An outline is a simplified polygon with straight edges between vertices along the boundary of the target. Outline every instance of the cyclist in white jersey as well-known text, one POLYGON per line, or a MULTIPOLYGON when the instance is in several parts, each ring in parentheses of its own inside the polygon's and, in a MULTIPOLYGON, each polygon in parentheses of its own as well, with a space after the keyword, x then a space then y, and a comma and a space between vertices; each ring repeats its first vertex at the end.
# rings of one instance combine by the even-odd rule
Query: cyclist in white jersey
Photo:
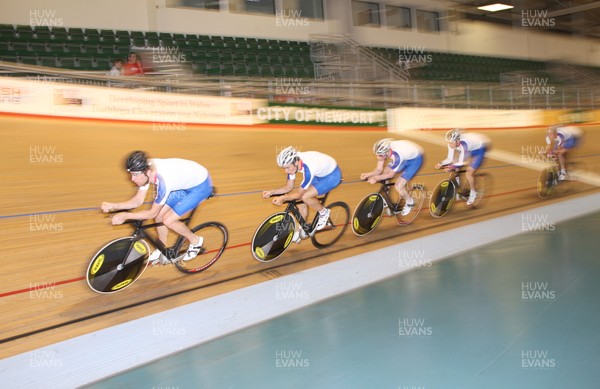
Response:
MULTIPOLYGON (((136 212, 121 212, 112 216, 112 225, 119 225, 128 220, 143 220, 152 219, 164 225, 157 227, 158 236, 161 242, 167 246, 167 237, 169 229, 185 237, 190 243, 188 250, 182 259, 187 261, 197 256, 202 245, 204 238, 194 234, 185 223, 179 221, 183 216, 195 208, 212 194, 213 187, 210 176, 206 168, 193 161, 175 158, 169 159, 149 159, 143 151, 136 151, 129 156, 126 163, 126 169, 131 175, 131 179, 138 187, 137 193, 129 200, 118 203, 103 202, 101 207, 104 212, 136 208, 142 205, 151 184, 155 185, 156 196, 150 209, 136 212)), ((157 248, 149 257, 149 261, 153 264, 159 263, 164 264, 169 262, 157 248)))
POLYGON ((583 136, 583 132, 579 127, 571 126, 554 125, 549 127, 547 131, 546 142, 547 146, 545 152, 547 154, 555 154, 558 158, 560 167, 559 180, 567 180, 566 161, 566 154, 580 143, 580 141, 583 136))
POLYGON ((470 164, 466 170, 466 178, 470 188, 470 192, 469 197, 466 203, 469 206, 474 203, 476 196, 474 173, 482 164, 486 152, 491 143, 490 139, 482 134, 474 133, 463 133, 464 129, 456 128, 447 132, 445 138, 448 145, 448 153, 446 159, 435 165, 436 170, 445 167, 447 171, 457 170, 466 164, 466 159, 471 158, 470 164), (458 157, 454 158, 457 151, 458 157))
MULTIPOLYGON (((324 228, 329 217, 329 210, 320 203, 317 196, 326 194, 340 184, 342 178, 340 170, 335 159, 328 155, 314 151, 299 152, 291 146, 281 151, 278 155, 276 160, 279 167, 283 168, 287 174, 287 182, 283 187, 263 192, 263 199, 276 195, 282 195, 272 199, 272 203, 279 206, 285 202, 300 199, 305 203, 298 206, 301 216, 306 220, 308 213, 307 205, 319 213, 319 217, 313 233, 324 228), (303 173, 303 180, 297 192, 287 194, 293 190, 297 172, 303 173)), ((294 232, 293 241, 299 243, 301 239, 305 238, 303 229, 299 228, 294 232)))
POLYGON ((422 165, 424 152, 421 146, 413 142, 406 140, 395 140, 387 137, 376 142, 373 147, 373 152, 377 158, 377 163, 374 170, 360 175, 361 180, 367 180, 371 184, 391 178, 398 174, 401 174, 395 183, 395 188, 399 194, 405 201, 405 205, 402 210, 391 210, 395 213, 400 212, 404 217, 408 214, 414 205, 414 199, 411 198, 407 190, 407 182, 411 180, 416 174, 422 165), (384 162, 391 157, 390 163, 386 166, 384 162))

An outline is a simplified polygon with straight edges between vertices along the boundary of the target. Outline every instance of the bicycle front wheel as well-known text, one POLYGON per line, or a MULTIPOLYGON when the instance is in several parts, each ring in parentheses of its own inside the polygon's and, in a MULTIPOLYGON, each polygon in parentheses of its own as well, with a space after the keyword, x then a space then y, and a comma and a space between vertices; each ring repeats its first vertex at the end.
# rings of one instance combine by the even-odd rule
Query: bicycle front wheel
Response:
POLYGON ((269 262, 274 260, 284 253, 291 243, 296 226, 296 221, 289 213, 283 212, 273 214, 269 217, 258 227, 253 236, 251 244, 252 254, 255 259, 261 262, 269 262))
POLYGON ((439 218, 445 215, 451 207, 455 198, 456 192, 456 188, 453 182, 446 179, 441 182, 437 185, 432 193, 430 200, 430 214, 435 218, 439 218))
POLYGON ((97 252, 89 264, 86 274, 86 278, 88 285, 93 291, 104 294, 109 294, 121 291, 135 282, 143 273, 147 267, 148 261, 147 261, 150 249, 147 243, 143 240, 136 240, 131 237, 120 238, 110 242, 97 252))
POLYGON ((338 240, 339 240, 347 228, 350 217, 350 211, 348 205, 343 202, 335 202, 326 207, 330 210, 330 216, 324 228, 316 232, 311 238, 313 245, 318 248, 324 248, 333 244, 338 240))
POLYGON ((352 218, 352 231, 358 236, 362 236, 366 235, 375 229, 380 222, 382 218, 385 203, 383 197, 377 193, 373 193, 366 196, 355 208, 352 218))
MULTIPOLYGON (((420 212, 425 201, 426 197, 426 193, 424 187, 421 185, 413 185, 408 191, 410 196, 413 200, 414 204, 407 215, 404 215, 400 212, 395 215, 396 221, 398 225, 404 226, 408 225, 414 221, 420 212)), ((396 209, 401 210, 403 209, 405 201, 402 198, 401 201, 397 204, 396 209)))
MULTIPOLYGON (((195 234, 203 238, 203 243, 199 253, 196 257, 184 262, 183 258, 175 262, 177 269, 186 274, 192 274, 204 271, 214 264, 222 255, 226 247, 228 240, 228 232, 225 226, 218 222, 205 222, 191 229, 195 234)), ((177 252, 183 254, 182 248, 184 239, 183 238, 176 249, 177 252)))
POLYGON ((547 199, 551 194, 558 180, 558 175, 555 168, 545 168, 541 173, 538 179, 537 186, 537 190, 538 196, 542 199, 547 199))

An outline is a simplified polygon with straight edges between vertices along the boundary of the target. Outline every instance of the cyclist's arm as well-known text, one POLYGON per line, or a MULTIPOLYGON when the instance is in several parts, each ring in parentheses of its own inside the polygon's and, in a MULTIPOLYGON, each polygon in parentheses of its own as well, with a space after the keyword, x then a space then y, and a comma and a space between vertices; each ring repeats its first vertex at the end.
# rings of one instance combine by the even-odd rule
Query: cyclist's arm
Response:
POLYGON ((139 189, 135 195, 130 199, 124 202, 116 203, 102 202, 102 208, 103 212, 107 212, 127 209, 127 210, 136 208, 142 205, 147 193, 147 189, 139 189))
POLYGON ((459 152, 459 155, 457 159, 452 165, 456 167, 461 167, 465 164, 464 160, 466 155, 467 155, 467 147, 462 144, 461 144, 459 152))
POLYGON ((269 197, 275 195, 283 195, 288 193, 293 190, 295 180, 291 179, 288 179, 285 186, 269 191, 262 192, 264 197, 269 197))
POLYGON ((449 146, 448 147, 448 153, 446 159, 443 160, 437 164, 436 165, 435 167, 438 169, 442 167, 446 166, 452 163, 454 159, 455 150, 449 146))
POLYGON ((381 181, 392 178, 396 175, 397 172, 392 169, 388 166, 386 166, 382 173, 369 177, 371 178, 375 181, 381 181))
POLYGON ((306 191, 306 190, 302 188, 298 188, 298 190, 291 193, 288 193, 281 196, 280 199, 283 202, 288 201, 292 201, 300 199, 306 191))
POLYGON ((378 160, 375 169, 370 172, 366 173, 362 173, 360 177, 363 180, 382 174, 384 170, 384 168, 385 160, 378 160))
POLYGON ((124 212, 124 217, 128 220, 143 220, 154 219, 159 213, 163 205, 157 203, 153 203, 151 208, 146 210, 135 212, 124 212))

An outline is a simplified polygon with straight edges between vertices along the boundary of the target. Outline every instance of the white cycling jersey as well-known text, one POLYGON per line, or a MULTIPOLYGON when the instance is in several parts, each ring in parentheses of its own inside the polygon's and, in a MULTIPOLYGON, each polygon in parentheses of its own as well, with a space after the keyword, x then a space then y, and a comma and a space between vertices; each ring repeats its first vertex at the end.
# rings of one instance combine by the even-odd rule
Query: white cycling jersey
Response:
MULTIPOLYGON (((303 174, 304 178, 300 186, 303 189, 308 189, 315 177, 325 177, 334 171, 337 167, 337 163, 335 159, 326 154, 314 151, 307 151, 305 152, 298 152, 298 156, 300 160, 300 165, 298 172, 303 174)), ((288 180, 294 180, 297 176, 294 174, 288 176, 288 180)))
MULTIPOLYGON (((165 204, 170 193, 174 191, 181 190, 190 189, 199 185, 205 181, 208 177, 208 172, 205 167, 196 162, 189 160, 174 158, 168 159, 151 159, 149 160, 156 170, 156 179, 152 184, 156 185, 156 197, 154 202, 158 204, 165 204)), ((148 191, 150 183, 149 183, 138 189, 148 191)))

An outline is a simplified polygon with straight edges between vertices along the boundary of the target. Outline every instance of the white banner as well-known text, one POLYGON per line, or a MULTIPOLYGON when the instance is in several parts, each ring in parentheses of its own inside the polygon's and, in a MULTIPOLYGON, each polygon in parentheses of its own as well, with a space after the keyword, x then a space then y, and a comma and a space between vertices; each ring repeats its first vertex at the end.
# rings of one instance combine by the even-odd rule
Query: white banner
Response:
POLYGON ((138 121, 177 124, 194 123, 250 125, 265 122, 256 116, 257 109, 267 105, 265 100, 190 95, 186 94, 151 92, 127 89, 74 85, 54 82, 51 78, 43 77, 27 79, 0 77, 0 112, 69 117, 138 121))
POLYGON ((447 109, 425 108, 398 108, 394 109, 388 109, 388 131, 426 130, 437 129, 445 129, 458 127, 465 128, 493 128, 524 127, 545 125, 545 114, 543 110, 501 110, 479 109, 447 109))

